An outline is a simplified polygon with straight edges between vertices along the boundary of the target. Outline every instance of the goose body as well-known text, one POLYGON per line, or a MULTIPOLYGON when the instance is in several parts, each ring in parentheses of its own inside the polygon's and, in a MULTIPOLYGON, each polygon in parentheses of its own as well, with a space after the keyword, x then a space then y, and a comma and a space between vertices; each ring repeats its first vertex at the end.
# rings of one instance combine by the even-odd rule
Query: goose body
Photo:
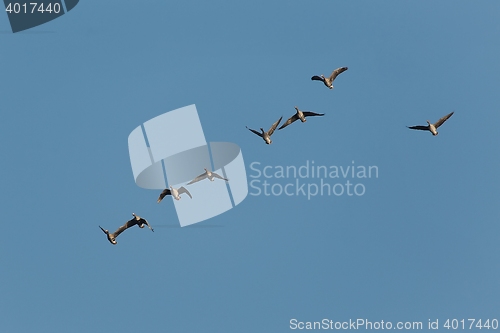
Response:
POLYGON ((278 126, 282 119, 282 117, 280 117, 271 127, 267 132, 262 128, 260 128, 261 132, 251 129, 247 127, 245 127, 255 134, 261 137, 267 143, 265 144, 270 144, 272 143, 271 136, 274 132, 277 126, 278 126))
POLYGON ((162 191, 160 195, 157 200, 157 203, 160 203, 166 195, 172 195, 172 196, 175 200, 179 200, 181 199, 180 195, 184 193, 186 193, 191 199, 192 197, 192 196, 188 190, 184 187, 180 187, 179 189, 175 189, 172 185, 170 187, 162 191))
POLYGON ((112 244, 115 245, 117 244, 116 238, 124 231, 129 228, 135 225, 136 225, 140 226, 138 227, 143 229, 146 224, 148 226, 150 230, 154 232, 154 230, 150 225, 147 220, 139 216, 134 213, 131 213, 134 217, 123 225, 118 228, 114 233, 110 233, 107 229, 105 229, 100 226, 99 225, 100 228, 107 236, 108 241, 112 244))
POLYGON ((296 114, 289 118, 278 130, 280 130, 291 124, 297 120, 301 119, 301 122, 306 122, 306 117, 313 116, 324 116, 324 114, 321 114, 309 111, 303 111, 299 110, 297 106, 295 106, 296 112, 296 114))
POLYGON ((437 128, 438 128, 455 113, 453 112, 452 112, 441 118, 436 122, 433 124, 428 120, 426 121, 428 125, 426 126, 422 125, 412 126, 407 126, 409 129, 430 131, 433 135, 434 136, 438 135, 438 133, 437 128))
POLYGON ((326 87, 327 86, 330 90, 334 88, 333 83, 337 76, 342 73, 348 69, 348 67, 341 67, 336 69, 335 69, 329 77, 325 77, 322 73, 320 76, 314 75, 316 76, 311 77, 311 80, 315 80, 322 81, 326 87))
POLYGON ((216 173, 204 168, 205 171, 206 172, 198 176, 187 184, 188 185, 192 184, 207 178, 211 181, 214 181, 216 177, 217 178, 227 181, 229 180, 221 176, 216 173))

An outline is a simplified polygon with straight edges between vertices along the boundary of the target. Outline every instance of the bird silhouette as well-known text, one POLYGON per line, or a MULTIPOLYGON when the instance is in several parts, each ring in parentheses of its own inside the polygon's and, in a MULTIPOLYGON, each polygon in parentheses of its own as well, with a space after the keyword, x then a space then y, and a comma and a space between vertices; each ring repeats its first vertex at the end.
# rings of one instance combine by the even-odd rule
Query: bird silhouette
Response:
POLYGON ((115 245, 117 244, 116 238, 124 231, 129 228, 137 224, 140 228, 144 228, 145 224, 146 225, 148 226, 150 230, 154 232, 154 230, 150 225, 147 220, 139 216, 134 213, 131 213, 134 217, 123 225, 118 228, 114 233, 110 233, 107 229, 105 229, 100 226, 99 225, 100 228, 107 236, 108 241, 112 244, 115 245))
POLYGON ((246 128, 250 130, 250 131, 263 138, 267 145, 272 143, 271 136, 274 132, 277 126, 278 126, 282 119, 282 117, 280 117, 278 121, 275 122, 267 132, 265 132, 263 128, 260 128, 260 129, 262 133, 259 132, 255 130, 251 129, 247 127, 246 128))
POLYGON ((301 122, 306 122, 306 117, 313 116, 324 116, 324 114, 317 113, 309 111, 303 111, 299 110, 297 106, 295 106, 296 112, 293 116, 288 119, 278 130, 280 130, 291 124, 300 118, 301 122))
POLYGON ((322 74, 319 76, 316 75, 311 78, 311 80, 315 80, 322 81, 326 87, 327 86, 330 90, 334 88, 333 83, 337 76, 342 73, 348 69, 348 67, 341 67, 336 69, 335 69, 330 76, 330 77, 327 78, 322 74))
POLYGON ((455 113, 453 112, 452 112, 441 118, 436 122, 433 125, 429 120, 425 121, 429 124, 427 126, 423 125, 409 126, 407 126, 409 129, 430 131, 434 136, 438 135, 437 128, 439 127, 455 113))
POLYGON ((190 193, 185 187, 180 187, 179 189, 175 189, 172 185, 168 188, 163 190, 159 196, 156 203, 160 203, 163 199, 164 197, 168 195, 172 195, 174 199, 179 200, 181 199, 180 195, 184 193, 188 194, 188 195, 192 200, 192 196, 190 193))

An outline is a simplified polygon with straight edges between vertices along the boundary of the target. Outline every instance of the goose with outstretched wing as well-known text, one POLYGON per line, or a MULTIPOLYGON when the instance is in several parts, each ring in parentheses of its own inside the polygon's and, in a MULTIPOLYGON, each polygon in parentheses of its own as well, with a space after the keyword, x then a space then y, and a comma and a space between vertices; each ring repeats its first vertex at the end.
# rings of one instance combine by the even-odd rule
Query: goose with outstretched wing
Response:
POLYGON ((324 114, 317 113, 309 111, 303 111, 299 110, 297 106, 295 106, 296 112, 293 116, 288 119, 278 130, 280 130, 291 124, 297 120, 301 119, 301 122, 306 122, 306 117, 315 116, 324 116, 324 114))
POLYGON ((411 126, 407 126, 409 129, 430 131, 434 136, 438 135, 437 128, 439 127, 455 113, 453 112, 452 112, 441 118, 436 122, 433 125, 428 119, 427 121, 428 125, 427 126, 421 125, 411 126))
POLYGON ((198 176, 187 184, 188 185, 195 183, 207 178, 211 181, 214 181, 215 178, 221 179, 227 181, 229 180, 225 178, 216 173, 204 168, 205 171, 206 172, 198 176))
POLYGON ((181 187, 177 189, 172 186, 170 186, 170 187, 162 191, 157 200, 157 203, 160 203, 166 195, 172 195, 172 196, 175 200, 179 200, 181 199, 180 195, 184 193, 186 193, 192 200, 192 196, 191 194, 185 187, 181 187))
POLYGON ((112 244, 115 245, 117 244, 116 238, 124 231, 129 228, 134 226, 138 224, 139 228, 143 228, 146 224, 150 230, 154 232, 154 230, 150 225, 147 220, 139 216, 134 213, 131 213, 134 217, 123 225, 118 228, 115 232, 111 233, 106 229, 105 229, 100 226, 99 225, 100 228, 107 236, 108 241, 112 244))
POLYGON ((334 88, 333 83, 337 76, 342 73, 348 69, 348 67, 342 67, 335 69, 332 73, 329 78, 325 77, 322 73, 320 76, 314 75, 316 76, 311 77, 311 80, 315 80, 322 81, 326 87, 327 86, 330 90, 334 88))
POLYGON ((265 144, 270 144, 272 143, 271 136, 274 132, 277 126, 278 126, 282 119, 282 117, 280 117, 271 127, 267 132, 262 128, 260 128, 260 129, 262 133, 259 132, 250 128, 246 127, 248 129, 255 134, 261 137, 267 143, 265 144))

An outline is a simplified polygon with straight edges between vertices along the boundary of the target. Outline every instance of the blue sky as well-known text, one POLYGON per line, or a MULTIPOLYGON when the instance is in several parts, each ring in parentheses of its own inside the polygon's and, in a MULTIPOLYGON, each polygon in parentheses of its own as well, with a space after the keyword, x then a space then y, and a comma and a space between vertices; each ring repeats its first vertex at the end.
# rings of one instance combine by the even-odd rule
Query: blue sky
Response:
MULTIPOLYGON (((364 318, 374 322, 422 321, 454 319, 500 319, 499 152, 500 3, 496 1, 469 2, 393 1, 273 1, 232 2, 228 1, 85 1, 58 19, 26 31, 12 34, 6 14, 0 14, 0 66, 2 204, 3 221, 0 236, 0 330, 6 332, 32 332, 44 329, 57 332, 290 332, 290 320, 319 321, 325 318, 340 322, 364 318), (240 146, 249 176, 251 163, 300 167, 308 161, 327 166, 378 166, 379 178, 360 180, 367 189, 363 196, 248 196, 240 205, 222 215, 190 227, 180 228, 171 199, 156 205, 157 191, 141 189, 134 182, 126 142, 131 130, 159 114, 195 103, 208 141, 234 142, 240 146), (282 115, 285 120, 294 113, 293 106, 326 114, 275 133, 269 146, 245 128, 267 128, 282 115), (132 211, 148 219, 156 233, 134 228, 120 235, 117 246, 110 245, 97 225, 113 230, 130 218, 132 211), (435 120, 454 110, 455 114, 440 128, 438 136, 405 128, 435 120), (350 69, 337 78, 333 91, 309 78, 345 65, 350 69)), ((270 179, 274 183, 286 184, 289 180, 270 179)))

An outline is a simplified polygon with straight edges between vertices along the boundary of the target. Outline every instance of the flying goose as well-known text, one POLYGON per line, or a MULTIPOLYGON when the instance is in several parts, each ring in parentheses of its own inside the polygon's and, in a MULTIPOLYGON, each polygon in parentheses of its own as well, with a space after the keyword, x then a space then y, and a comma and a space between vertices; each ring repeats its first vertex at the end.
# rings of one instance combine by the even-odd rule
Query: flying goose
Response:
POLYGON ((227 181, 229 180, 225 178, 224 178, 216 173, 208 170, 209 169, 204 168, 205 171, 206 172, 198 176, 187 184, 188 185, 195 183, 204 179, 207 178, 211 181, 214 181, 215 178, 221 179, 227 181))
POLYGON ((316 75, 311 78, 311 80, 315 80, 322 81, 329 89, 333 89, 334 87, 332 83, 336 78, 338 75, 342 73, 348 69, 348 67, 342 67, 335 69, 330 76, 331 77, 325 78, 323 74, 320 76, 318 76, 316 75))
POLYGON ((274 132, 277 126, 278 126, 282 119, 282 117, 280 117, 278 121, 276 121, 266 133, 262 128, 259 129, 263 132, 261 133, 255 130, 251 129, 247 127, 246 128, 250 130, 250 131, 263 138, 267 145, 272 143, 271 136, 274 132))
POLYGON ((311 116, 324 116, 324 114, 321 114, 313 112, 307 111, 303 111, 299 110, 297 106, 295 106, 296 112, 296 114, 289 118, 278 130, 280 130, 293 123, 294 122, 300 118, 301 122, 306 122, 306 117, 311 116))
POLYGON ((181 187, 178 189, 176 189, 172 186, 170 186, 170 187, 162 191, 162 192, 158 198, 157 203, 160 203, 165 196, 168 195, 172 195, 174 199, 179 200, 182 198, 180 196, 182 193, 186 193, 192 200, 192 196, 190 193, 185 187, 181 187))
POLYGON ((144 228, 144 224, 148 226, 150 230, 154 232, 154 229, 149 225, 148 221, 143 218, 142 218, 134 213, 131 213, 134 217, 123 225, 118 228, 114 233, 109 233, 109 231, 99 226, 100 228, 107 236, 108 241, 114 245, 116 245, 117 244, 116 237, 122 233, 122 232, 131 227, 137 224, 140 228, 144 228))
POLYGON ((427 130, 431 132, 434 136, 438 135, 437 128, 439 127, 448 119, 455 113, 453 111, 445 116, 439 119, 436 123, 432 124, 428 119, 427 121, 428 125, 426 126, 421 125, 413 126, 406 126, 410 129, 421 130, 427 130))

